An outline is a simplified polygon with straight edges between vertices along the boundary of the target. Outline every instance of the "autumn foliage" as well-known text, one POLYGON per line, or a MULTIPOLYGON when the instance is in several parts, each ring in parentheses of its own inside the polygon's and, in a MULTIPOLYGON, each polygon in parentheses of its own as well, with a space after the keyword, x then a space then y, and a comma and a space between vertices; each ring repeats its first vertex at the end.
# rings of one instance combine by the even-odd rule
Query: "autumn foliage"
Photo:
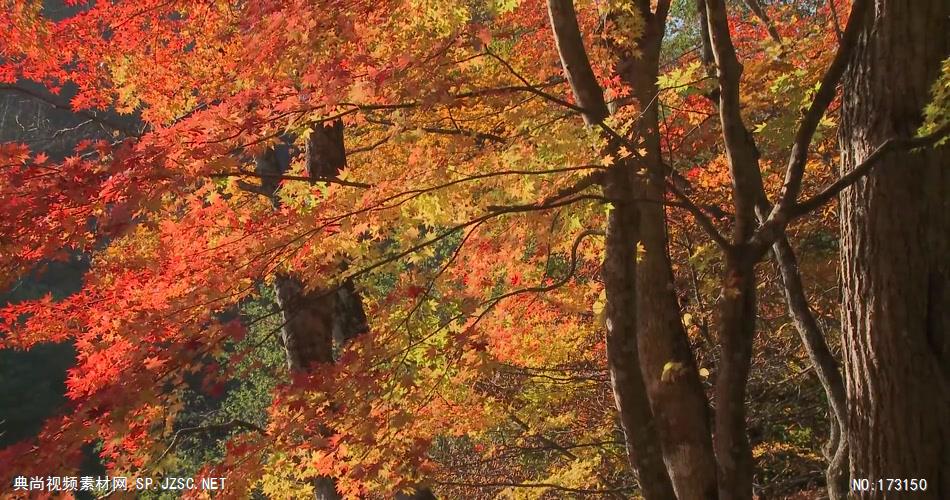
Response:
MULTIPOLYGON (((76 6, 56 20, 44 14, 42 2, 17 0, 0 9, 0 85, 36 82, 110 131, 106 138, 78 141, 71 156, 55 160, 22 144, 0 143, 0 286, 7 287, 50 262, 82 252, 92 259, 80 291, 56 302, 51 297, 9 304, 0 309, 0 348, 25 350, 46 342, 72 342, 79 353, 67 381, 69 404, 46 423, 38 438, 0 450, 0 484, 11 485, 13 476, 76 472, 87 444, 94 444, 111 474, 156 477, 175 465, 173 441, 179 429, 222 421, 181 421, 188 389, 214 395, 263 370, 254 351, 276 342, 275 308, 246 309, 248 303, 268 300, 267 290, 278 275, 293 274, 311 290, 328 290, 352 279, 361 295, 371 331, 343 345, 337 361, 300 374, 277 373, 261 428, 232 428, 221 460, 205 464, 200 474, 229 477, 227 494, 240 499, 253 489, 275 497, 295 496, 319 476, 332 476, 344 496, 379 496, 425 484, 445 498, 600 491, 628 495, 634 483, 618 432, 606 365, 603 231, 612 205, 594 183, 611 167, 645 155, 636 132, 643 107, 616 72, 617 46, 634 55, 644 22, 636 2, 575 2, 593 71, 614 111, 604 123, 624 140, 618 148, 602 130, 583 124, 553 40, 546 4, 538 1, 310 0, 68 2, 76 6), (348 166, 335 177, 313 177, 306 170, 307 137, 339 119, 344 127, 348 166), (279 181, 278 204, 251 189, 269 180, 255 171, 255 158, 276 147, 289 149, 289 161, 279 181), (519 449, 541 446, 544 455, 518 455, 519 449)), ((693 2, 674 2, 658 82, 660 152, 673 188, 664 195, 674 286, 702 385, 709 390, 717 370, 715 304, 721 292, 722 253, 690 206, 723 235, 731 232, 733 182, 717 116, 715 76, 703 60, 693 2)), ((782 186, 793 134, 837 48, 850 1, 769 4, 770 22, 782 39, 776 41, 761 20, 737 7, 729 18, 735 50, 742 56, 742 113, 757 139, 764 190, 774 198, 782 186)), ((791 332, 776 270, 766 263, 758 267, 760 336, 752 369, 753 391, 773 390, 779 376, 798 376, 808 363, 791 332)), ((820 241, 835 222, 833 206, 823 206, 788 229, 791 238, 812 249, 801 261, 814 309, 826 325, 834 322, 834 269, 823 263, 835 253, 820 241)), ((822 118, 804 171, 805 198, 835 179, 836 123, 831 112, 822 118)), ((767 464, 783 453, 815 457, 818 436, 805 443, 753 440, 755 459, 767 464)), ((764 406, 752 411, 753 423, 788 410, 764 406)), ((673 362, 661 375, 674 380, 685 367, 673 362)))

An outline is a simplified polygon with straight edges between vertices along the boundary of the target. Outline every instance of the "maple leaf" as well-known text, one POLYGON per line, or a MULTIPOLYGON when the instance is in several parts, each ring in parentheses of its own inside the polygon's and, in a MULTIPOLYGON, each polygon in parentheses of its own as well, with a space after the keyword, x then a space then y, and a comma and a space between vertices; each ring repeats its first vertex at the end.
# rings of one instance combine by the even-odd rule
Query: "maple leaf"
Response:
MULTIPOLYGON (((695 51, 663 55, 663 74, 648 75, 662 121, 643 119, 643 90, 616 72, 618 55, 647 61, 638 43, 648 20, 621 2, 575 2, 581 37, 609 40, 586 46, 595 82, 618 109, 600 127, 584 125, 553 41, 545 2, 495 1, 482 5, 453 2, 167 2, 93 2, 49 20, 38 2, 20 2, 0 15, 6 42, 0 50, 0 82, 32 81, 54 92, 75 87, 69 106, 108 130, 115 110, 136 124, 75 141, 66 130, 56 136, 75 145, 62 161, 22 144, 0 144, 4 196, 0 202, 0 257, 6 285, 31 274, 39 264, 81 253, 91 262, 80 291, 58 302, 49 297, 0 308, 3 347, 25 349, 46 342, 73 342, 78 356, 67 382, 71 416, 51 419, 31 454, 18 444, 0 453, 0 481, 14 470, 66 471, 88 443, 102 443, 104 456, 114 468, 142 471, 186 420, 180 390, 197 378, 205 392, 227 401, 235 387, 261 383, 242 403, 267 416, 267 440, 235 432, 219 465, 239 485, 232 495, 294 496, 317 475, 331 476, 341 491, 353 495, 389 493, 429 478, 456 480, 459 463, 494 463, 504 454, 505 475, 527 482, 553 481, 581 489, 633 474, 615 455, 616 416, 604 400, 607 365, 604 319, 625 309, 606 305, 604 239, 588 238, 575 246, 570 235, 601 233, 624 202, 600 197, 601 172, 634 155, 647 160, 657 144, 674 171, 686 170, 683 190, 703 208, 728 206, 733 182, 714 119, 719 110, 706 97, 713 85, 695 51), (303 318, 339 337, 340 324, 320 315, 341 308, 351 288, 364 312, 359 334, 320 344, 322 359, 288 370, 294 348, 288 325, 303 318), (549 434, 568 443, 612 443, 523 458, 506 453, 530 438, 549 434), (279 287, 292 277, 303 300, 291 300, 279 287), (522 434, 509 412, 531 415, 522 434), (550 198, 570 186, 584 187, 569 198, 550 198), (280 149, 276 169, 265 164, 280 149), (328 141, 339 124, 343 138, 328 141)), ((766 174, 787 145, 780 129, 815 90, 820 64, 837 42, 827 13, 806 20, 782 15, 803 49, 777 64, 761 46, 769 35, 744 19, 734 19, 737 52, 746 54, 741 113, 769 119, 761 151, 766 174)), ((623 242, 624 266, 650 259, 671 264, 662 284, 639 283, 647 293, 674 293, 667 302, 690 301, 683 327, 697 327, 691 317, 708 318, 722 255, 675 200, 641 225, 668 238, 648 255, 642 242, 623 242)), ((667 383, 685 380, 688 363, 670 362, 646 375, 667 383)), ((695 29, 652 30, 677 39, 664 46, 696 46, 695 29)), ((833 123, 825 118, 820 152, 834 156, 833 123)), ((477 493, 460 487, 438 496, 468 498, 477 493)), ((770 195, 780 189, 781 175, 763 179, 770 195)), ((726 299, 742 292, 732 281, 719 289, 726 299)), ((759 306, 780 316, 779 308, 769 296, 759 306)), ((674 199, 661 185, 659 203, 674 199)), ((942 114, 929 108, 928 127, 942 114)))

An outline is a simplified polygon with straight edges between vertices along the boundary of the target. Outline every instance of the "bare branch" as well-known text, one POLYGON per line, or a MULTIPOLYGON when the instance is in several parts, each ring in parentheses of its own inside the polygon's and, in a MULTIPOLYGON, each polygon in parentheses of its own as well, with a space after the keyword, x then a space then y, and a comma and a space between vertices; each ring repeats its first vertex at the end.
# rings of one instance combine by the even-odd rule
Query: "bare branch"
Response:
POLYGON ((605 176, 604 172, 594 172, 582 178, 572 185, 564 188, 546 198, 537 205, 544 206, 574 195, 578 194, 590 187, 602 183, 605 176))
POLYGON ((320 177, 297 176, 291 175, 269 174, 240 171, 232 172, 219 172, 210 174, 206 177, 215 178, 226 178, 230 177, 255 178, 283 181, 296 181, 307 182, 312 184, 320 182, 330 184, 335 184, 364 189, 374 187, 370 184, 344 180, 336 178, 320 177))
POLYGON ((266 430, 255 424, 241 420, 233 419, 226 423, 190 427, 179 429, 175 434, 170 444, 165 450, 153 463, 158 464, 178 445, 183 437, 192 434, 207 432, 217 432, 228 431, 236 429, 243 429, 257 432, 263 435, 267 434, 266 430))
POLYGON ((675 195, 679 202, 672 202, 673 205, 687 210, 704 230, 723 250, 728 251, 733 248, 729 241, 721 234, 712 221, 710 217, 671 181, 667 181, 667 188, 675 195))
MULTIPOLYGON (((599 195, 583 195, 570 198, 555 198, 554 200, 537 203, 517 205, 490 205, 485 208, 492 213, 515 213, 547 210, 554 207, 559 206, 564 202, 569 200, 571 203, 583 200, 595 200, 605 202, 610 201, 606 198, 599 195)), ((592 182, 586 186, 594 185, 592 182)))
POLYGON ((890 138, 873 151, 864 161, 817 194, 806 200, 793 206, 789 213, 791 218, 802 216, 818 208, 835 197, 842 191, 870 173, 880 160, 891 152, 904 151, 912 149, 932 146, 942 139, 950 135, 950 122, 933 133, 923 136, 908 139, 904 138, 890 138))
POLYGON ((931 146, 950 135, 950 122, 941 127, 933 133, 923 136, 911 138, 889 138, 879 146, 863 161, 847 173, 815 195, 806 200, 791 206, 786 211, 778 212, 773 209, 767 220, 764 221, 752 239, 752 243, 759 251, 764 252, 776 239, 780 237, 788 223, 797 218, 805 215, 820 207, 835 197, 842 191, 872 172, 873 168, 889 153, 931 146))
POLYGON ((744 0, 746 5, 763 24, 766 28, 771 38, 780 45, 782 45, 782 39, 770 18, 757 0, 744 0))
POLYGON ((533 93, 537 90, 558 85, 566 82, 565 78, 553 78, 546 83, 533 85, 509 86, 481 89, 453 94, 453 98, 460 99, 477 97, 514 92, 526 92, 533 93))
MULTIPOLYGON (((469 130, 458 128, 420 127, 419 130, 428 133, 446 135, 468 136, 480 141, 489 141, 497 143, 504 143, 508 141, 505 138, 494 134, 469 130)), ((395 126, 394 121, 372 118, 367 118, 367 122, 381 125, 390 126, 395 126)))
POLYGON ((532 93, 549 101, 572 110, 583 115, 587 112, 582 107, 572 104, 562 99, 543 91, 536 85, 532 84, 512 67, 506 60, 486 49, 486 54, 500 63, 515 77, 524 84, 525 91, 532 93))
POLYGON ((109 118, 101 116, 92 111, 74 110, 70 105, 62 103, 51 97, 35 91, 16 85, 5 85, 0 85, 0 90, 7 90, 21 94, 31 98, 45 103, 54 108, 67 111, 85 119, 92 121, 112 130, 119 132, 129 137, 140 137, 141 133, 109 118))

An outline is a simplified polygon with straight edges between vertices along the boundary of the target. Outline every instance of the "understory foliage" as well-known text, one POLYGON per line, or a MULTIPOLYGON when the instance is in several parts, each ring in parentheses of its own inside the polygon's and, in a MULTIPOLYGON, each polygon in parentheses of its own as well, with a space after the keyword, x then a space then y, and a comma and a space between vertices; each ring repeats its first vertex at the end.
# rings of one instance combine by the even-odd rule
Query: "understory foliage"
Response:
MULTIPOLYGON (((578 114, 551 35, 546 5, 540 1, 304 0, 81 2, 62 20, 45 16, 43 2, 15 0, 0 8, 0 86, 32 81, 110 132, 106 139, 80 140, 62 161, 20 142, 0 143, 0 286, 5 288, 52 262, 83 253, 91 260, 80 290, 56 301, 52 296, 11 303, 0 309, 0 348, 24 351, 46 343, 73 343, 78 355, 66 381, 68 401, 34 438, 0 450, 0 484, 11 485, 13 476, 76 472, 88 445, 95 446, 110 475, 157 476, 175 471, 227 478, 227 495, 290 497, 308 489, 315 477, 333 476, 344 496, 383 496, 424 483, 444 498, 547 498, 567 492, 628 496, 638 489, 625 455, 606 369, 602 233, 611 204, 587 180, 639 154, 635 131, 642 107, 615 73, 611 47, 631 47, 642 31, 641 13, 623 1, 575 1, 593 70, 615 110, 605 123, 628 140, 616 156, 578 114), (338 362, 288 376, 277 343, 281 322, 269 285, 279 273, 298 275, 309 289, 328 289, 352 279, 362 297, 371 330, 342 347, 338 362), (304 145, 310 133, 339 119, 344 125, 348 166, 335 178, 310 178, 305 170, 304 145), (279 207, 246 186, 260 184, 253 158, 288 142, 291 156, 278 191, 279 207), (180 429, 210 428, 181 439, 180 429), (110 121, 111 112, 134 118, 110 121)), ((756 136, 765 188, 773 196, 781 187, 794 130, 837 46, 836 23, 846 23, 850 1, 764 2, 781 43, 744 7, 731 9, 730 28, 743 64, 742 114, 756 136)), ((824 461, 819 448, 827 433, 826 404, 787 315, 782 288, 771 263, 758 266, 759 322, 749 395, 750 429, 759 483, 776 494, 814 485, 824 461)), ((674 183, 724 231, 732 212, 732 184, 716 109, 709 98, 716 86, 703 63, 694 1, 673 2, 658 83, 663 157, 674 183)), ((674 202, 666 209, 675 288, 703 383, 710 388, 718 365, 715 339, 722 253, 687 211, 674 202)), ((790 228, 814 312, 829 334, 836 332, 835 210, 830 204, 790 228)), ((804 194, 813 193, 836 178, 836 123, 831 112, 821 121, 806 167, 804 194)), ((665 367, 663 377, 677 377, 676 363, 665 367)))

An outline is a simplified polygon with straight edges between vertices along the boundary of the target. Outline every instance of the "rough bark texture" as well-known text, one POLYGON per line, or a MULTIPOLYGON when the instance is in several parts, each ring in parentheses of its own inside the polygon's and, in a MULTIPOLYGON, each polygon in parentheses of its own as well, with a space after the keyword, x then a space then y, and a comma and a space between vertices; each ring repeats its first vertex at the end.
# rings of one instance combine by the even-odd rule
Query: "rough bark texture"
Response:
POLYGON ((623 429, 628 457, 639 474, 639 481, 644 497, 649 500, 676 498, 671 481, 664 464, 662 450, 639 362, 637 331, 637 261, 636 250, 639 239, 639 215, 635 201, 631 201, 632 185, 630 178, 631 168, 615 168, 609 173, 604 194, 613 201, 614 207, 609 214, 603 272, 607 302, 606 308, 607 326, 607 355, 613 393, 623 429))
POLYGON ((707 499, 716 497, 716 465, 712 447, 709 408, 686 332, 681 319, 681 312, 675 291, 668 249, 666 214, 664 205, 666 169, 661 157, 658 109, 658 89, 659 56, 666 21, 658 15, 648 14, 643 33, 638 42, 639 54, 635 57, 623 54, 617 72, 631 87, 634 98, 639 102, 641 116, 635 132, 643 142, 643 161, 648 176, 637 176, 634 186, 635 197, 645 201, 638 203, 640 218, 640 239, 644 250, 637 268, 637 334, 640 363, 662 447, 664 460, 678 498, 707 499), (667 362, 679 367, 674 377, 662 377, 667 362))
MULTIPOLYGON (((676 498, 669 475, 664 464, 662 450, 640 366, 637 333, 637 266, 636 251, 640 236, 640 217, 633 189, 633 166, 625 162, 620 162, 605 175, 604 192, 614 205, 608 217, 604 267, 603 271, 607 301, 607 358, 613 392, 620 419, 628 457, 632 466, 637 470, 642 493, 647 500, 676 498)), ((608 116, 608 108, 590 65, 579 29, 572 0, 548 0, 548 10, 555 41, 566 77, 570 83, 576 101, 584 111, 584 120, 589 125, 599 125, 608 116)), ((607 148, 615 156, 620 144, 611 139, 607 148)))
MULTIPOLYGON (((333 362, 334 325, 346 321, 336 314, 337 304, 337 293, 333 291, 317 290, 307 290, 302 282, 295 276, 280 273, 275 280, 274 287, 282 322, 280 338, 289 372, 305 372, 317 365, 333 362)), ((269 148, 256 159, 256 172, 261 175, 261 185, 258 192, 269 197, 275 208, 279 208, 280 202, 276 194, 279 184, 279 177, 287 166, 281 164, 276 148, 269 148)), ((328 477, 317 477, 312 481, 314 500, 338 500, 342 498, 336 490, 335 479, 328 477)), ((310 155, 317 152, 310 146, 314 139, 308 140, 308 167, 330 170, 332 166, 324 164, 310 155)), ((311 135, 323 136, 323 142, 331 142, 328 132, 334 129, 321 127, 311 135)))
MULTIPOLYGON (((352 282, 347 282, 337 290, 307 290, 297 277, 280 274, 275 281, 275 290, 282 317, 281 339, 289 371, 306 371, 315 364, 332 363, 334 340, 339 344, 367 330, 365 314, 359 297, 352 282)), ((317 125, 307 140, 307 164, 312 173, 325 177, 334 177, 346 164, 342 122, 338 120, 327 126, 317 125)), ((283 170, 278 149, 270 148, 257 158, 257 173, 262 175, 260 191, 270 197, 275 206, 280 205, 276 193, 283 170)))
POLYGON ((281 311, 282 326, 280 335, 289 371, 307 371, 317 364, 331 363, 333 359, 333 331, 335 316, 335 294, 317 290, 307 291, 297 277, 281 275, 276 278, 275 285, 278 305, 281 311))
POLYGON ((305 143, 306 167, 308 175, 315 178, 332 178, 337 176, 341 170, 345 168, 347 164, 344 137, 344 126, 341 120, 335 120, 326 124, 317 124, 305 143))
POLYGON ((752 499, 753 458, 746 428, 746 411, 745 396, 751 363, 752 351, 756 322, 756 298, 754 261, 739 251, 727 255, 718 306, 718 339, 720 351, 715 388, 716 415, 715 422, 715 446, 718 465, 719 496, 723 499, 752 499))
MULTIPOLYGON (((950 498, 950 396, 947 371, 950 366, 950 259, 950 176, 947 147, 915 153, 893 153, 882 160, 873 173, 842 193, 839 199, 842 235, 841 270, 843 293, 842 319, 849 415, 850 455, 852 478, 926 478, 928 491, 913 493, 913 498, 950 498)), ((921 122, 921 110, 929 99, 929 90, 950 47, 950 4, 944 0, 876 0, 872 18, 861 35, 845 79, 841 127, 842 173, 847 173, 888 137, 912 137, 921 122)), ((861 498, 905 498, 911 494, 897 492, 865 493, 861 498)))

